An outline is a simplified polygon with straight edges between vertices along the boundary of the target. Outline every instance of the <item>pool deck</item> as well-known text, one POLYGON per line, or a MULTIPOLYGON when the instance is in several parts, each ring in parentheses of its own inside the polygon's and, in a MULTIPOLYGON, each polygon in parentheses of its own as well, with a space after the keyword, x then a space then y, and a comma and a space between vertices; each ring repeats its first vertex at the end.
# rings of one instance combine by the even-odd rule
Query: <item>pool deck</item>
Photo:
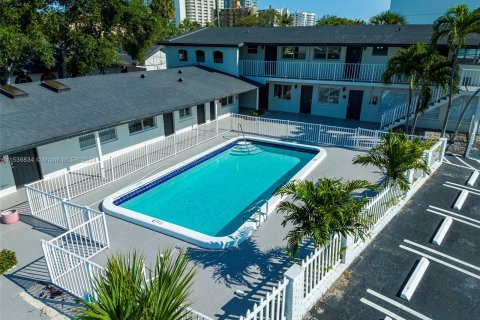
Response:
MULTIPOLYGON (((185 242, 107 215, 107 223, 111 247, 94 257, 93 261, 104 265, 108 256, 116 252, 126 252, 135 248, 146 255, 146 265, 151 265, 157 253, 166 248, 185 248, 190 256, 191 264, 197 271, 192 297, 194 309, 208 316, 221 319, 237 319, 257 302, 280 280, 284 271, 293 263, 285 254, 285 243, 284 238, 288 230, 281 226, 282 215, 273 213, 263 225, 246 241, 237 248, 225 250, 207 250, 192 245, 185 242), (236 290, 241 290, 244 294, 239 295, 236 290)), ((20 315, 14 319, 28 319, 32 314, 21 315, 19 311, 28 312, 26 307, 11 310, 20 299, 17 295, 23 288, 12 284, 11 277, 24 268, 33 265, 42 259, 40 239, 50 239, 59 231, 54 227, 36 227, 35 219, 24 219, 14 227, 0 225, 1 246, 16 250, 19 255, 19 266, 10 273, 10 278, 1 277, 2 297, 0 304, 0 318, 10 318, 11 312, 20 315), (15 239, 8 234, 19 234, 22 241, 15 239)), ((177 164, 236 136, 235 132, 221 136, 150 166, 121 179, 76 198, 72 202, 101 210, 101 200, 118 190, 177 164)), ((372 182, 378 182, 382 175, 372 167, 353 166, 351 158, 362 152, 336 147, 324 147, 328 156, 309 174, 307 179, 317 179, 323 177, 333 177, 349 179, 366 179, 372 182)), ((33 276, 48 280, 48 274, 45 268, 38 268, 38 273, 33 276)), ((53 304, 55 308, 63 311, 62 306, 53 304)))

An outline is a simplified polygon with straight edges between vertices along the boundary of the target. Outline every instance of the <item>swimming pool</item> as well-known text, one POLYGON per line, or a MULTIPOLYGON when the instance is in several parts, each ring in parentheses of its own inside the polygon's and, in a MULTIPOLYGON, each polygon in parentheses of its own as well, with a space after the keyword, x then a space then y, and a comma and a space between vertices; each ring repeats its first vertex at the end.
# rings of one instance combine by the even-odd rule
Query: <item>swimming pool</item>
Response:
POLYGON ((232 139, 217 147, 209 150, 172 168, 119 191, 104 200, 103 209, 107 213, 186 241, 202 247, 213 249, 231 247, 246 239, 259 224, 274 208, 281 197, 272 197, 272 193, 280 186, 291 179, 303 179, 326 155, 326 151, 321 148, 248 137, 246 146, 243 139, 232 139))

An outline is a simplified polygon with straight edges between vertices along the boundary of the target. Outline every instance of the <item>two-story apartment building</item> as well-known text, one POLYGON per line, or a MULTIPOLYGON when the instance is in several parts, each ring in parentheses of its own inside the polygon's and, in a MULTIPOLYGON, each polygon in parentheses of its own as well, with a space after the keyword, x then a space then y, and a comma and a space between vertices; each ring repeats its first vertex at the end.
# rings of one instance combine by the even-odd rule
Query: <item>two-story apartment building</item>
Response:
MULTIPOLYGON (((397 78, 390 84, 384 84, 381 79, 388 60, 402 48, 419 42, 430 43, 432 25, 408 25, 400 26, 378 25, 358 26, 307 27, 287 28, 206 28, 166 41, 167 68, 199 64, 237 76, 244 76, 264 84, 260 91, 259 104, 261 108, 277 111, 292 112, 381 123, 384 128, 402 123, 405 114, 397 112, 406 102, 408 85, 406 79, 397 78)), ((454 125, 464 102, 475 86, 480 86, 479 37, 473 36, 468 38, 467 49, 460 52, 463 74, 461 92, 454 100, 454 106, 450 118, 449 128, 454 125)), ((446 110, 443 100, 434 100, 428 112, 419 121, 420 127, 439 128, 446 110)), ((465 116, 467 120, 479 109, 477 99, 465 116)), ((444 41, 439 43, 438 50, 448 56, 448 47, 444 41)), ((444 96, 444 92, 437 92, 436 99, 444 96)), ((243 104, 240 99, 240 106, 249 107, 248 103, 243 104)))

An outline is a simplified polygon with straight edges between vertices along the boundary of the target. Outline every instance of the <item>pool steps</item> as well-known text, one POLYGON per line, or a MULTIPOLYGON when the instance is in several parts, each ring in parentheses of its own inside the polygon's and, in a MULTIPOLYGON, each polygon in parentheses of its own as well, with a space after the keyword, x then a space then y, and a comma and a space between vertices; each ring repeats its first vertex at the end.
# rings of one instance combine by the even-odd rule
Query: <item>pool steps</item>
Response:
POLYGON ((263 150, 259 148, 250 142, 248 141, 238 141, 236 145, 232 148, 231 147, 230 154, 233 155, 237 155, 241 156, 248 155, 252 155, 257 154, 263 152, 263 150))

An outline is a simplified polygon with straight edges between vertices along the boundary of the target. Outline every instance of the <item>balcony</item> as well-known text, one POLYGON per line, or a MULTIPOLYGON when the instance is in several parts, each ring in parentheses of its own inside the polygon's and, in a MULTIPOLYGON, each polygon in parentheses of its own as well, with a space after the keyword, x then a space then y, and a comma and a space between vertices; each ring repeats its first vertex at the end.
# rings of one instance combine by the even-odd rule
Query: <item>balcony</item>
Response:
MULTIPOLYGON (((338 63, 306 62, 263 61, 249 60, 240 60, 239 67, 239 72, 241 76, 276 78, 310 80, 339 81, 381 83, 383 73, 386 68, 386 64, 360 64, 338 63)), ((397 77, 391 80, 393 84, 398 83, 403 84, 408 82, 404 77, 397 77)))

